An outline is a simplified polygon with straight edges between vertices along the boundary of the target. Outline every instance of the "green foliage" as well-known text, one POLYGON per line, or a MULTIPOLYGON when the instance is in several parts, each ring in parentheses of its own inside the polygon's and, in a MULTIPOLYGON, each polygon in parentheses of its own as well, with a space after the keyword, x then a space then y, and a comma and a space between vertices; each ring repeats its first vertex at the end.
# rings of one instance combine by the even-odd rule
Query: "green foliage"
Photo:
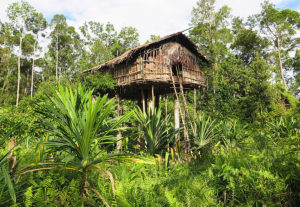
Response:
POLYGON ((116 155, 105 155, 99 158, 99 154, 102 155, 98 147, 103 144, 118 141, 110 133, 121 123, 127 119, 131 114, 129 113, 122 117, 110 118, 111 111, 115 108, 113 101, 108 99, 107 96, 99 97, 94 101, 92 95, 92 90, 86 91, 80 84, 77 89, 73 90, 70 88, 64 88, 60 85, 58 90, 53 95, 53 97, 49 97, 51 104, 44 106, 37 111, 50 120, 49 121, 45 120, 42 124, 48 132, 50 136, 54 136, 46 144, 51 147, 64 151, 69 155, 64 158, 64 161, 84 170, 116 155), (108 129, 105 131, 99 131, 99 129, 108 129))
MULTIPOLYGON (((192 12, 190 37, 209 60, 209 64, 201 66, 208 80, 208 88, 197 89, 195 129, 187 129, 191 139, 192 153, 187 154, 186 143, 177 143, 174 147, 174 138, 178 132, 172 125, 173 119, 174 97, 169 95, 166 112, 157 109, 144 113, 139 109, 134 110, 135 119, 129 119, 137 103, 131 100, 121 100, 123 116, 118 117, 113 99, 108 99, 114 94, 115 84, 112 74, 104 75, 95 71, 89 75, 81 72, 103 63, 139 45, 137 29, 125 26, 118 32, 111 23, 88 22, 83 24, 79 31, 67 24, 67 18, 63 15, 54 15, 50 23, 28 3, 24 1, 12 3, 7 10, 8 21, 0 23, 0 206, 102 206, 106 203, 113 206, 298 206, 300 202, 300 139, 300 102, 295 96, 299 91, 299 51, 295 49, 300 40, 295 35, 299 27, 299 12, 286 9, 280 10, 268 2, 262 3, 262 13, 249 17, 246 22, 240 18, 231 18, 230 9, 226 6, 216 9, 215 0, 199 0, 192 12), (40 69, 34 73, 35 94, 31 99, 28 95, 33 58, 40 69), (279 72, 293 70, 293 76, 288 83, 287 91, 280 82, 279 72), (17 76, 21 76, 20 93, 22 98, 18 108, 10 106, 16 102, 17 76), (124 138, 122 151, 128 155, 116 153, 115 142, 123 138, 116 135, 120 130, 124 138), (47 53, 38 56, 40 41, 44 37, 49 43, 47 53), (15 48, 22 39, 19 75, 17 69, 18 58, 15 48), (7 150, 8 141, 12 136, 17 144, 12 150, 7 150), (11 151, 16 160, 16 164, 12 169, 11 151), (42 32, 51 30, 51 34, 47 36, 42 32), (55 82, 56 69, 60 78, 55 82)), ((188 113, 193 109, 193 92, 185 91, 188 113)), ((151 35, 151 42, 160 36, 151 35)))
POLYGON ((115 172, 117 180, 117 191, 118 201, 120 206, 200 206, 207 206, 216 204, 216 197, 214 194, 214 189, 207 185, 208 181, 205 176, 205 167, 196 162, 186 163, 182 165, 173 166, 168 170, 161 168, 157 174, 154 166, 147 166, 139 164, 122 165, 116 166, 115 169, 111 169, 111 171, 115 172))
MULTIPOLYGON (((7 186, 9 194, 14 203, 16 202, 16 195, 13 183, 13 181, 12 181, 6 166, 7 164, 7 159, 8 157, 11 153, 13 149, 13 148, 3 154, 2 156, 2 152, 0 155, 0 165, 1 169, 0 180, 0 184, 4 179, 4 185, 1 186, 0 190, 3 191, 7 186)), ((20 124, 16 124, 6 131, 4 128, 4 132, 2 132, 0 131, 0 146, 2 149, 2 147, 8 139, 10 139, 13 134, 16 130, 19 125, 20 124)), ((0 118, 0 126, 2 126, 2 124, 5 120, 6 121, 4 117, 2 115, 0 118)), ((1 128, 0 129, 1 130, 2 130, 1 128)))
POLYGON ((33 196, 32 191, 32 186, 30 186, 30 188, 29 186, 24 194, 25 198, 25 207, 31 207, 32 205, 32 200, 33 196))
POLYGON ((215 162, 209 170, 209 174, 212 180, 211 185, 215 186, 216 188, 219 201, 226 205, 234 206, 271 205, 279 205, 289 198, 285 195, 281 195, 281 193, 286 191, 286 186, 284 178, 282 178, 271 172, 262 164, 257 162, 255 158, 251 158, 251 154, 247 154, 238 150, 235 150, 228 153, 221 152, 216 158, 215 162))
POLYGON ((288 138, 296 135, 299 133, 300 127, 299 120, 298 120, 293 117, 288 116, 286 117, 281 117, 277 119, 276 119, 272 122, 268 123, 268 126, 270 135, 272 135, 274 139, 277 137, 284 138, 288 138))
POLYGON ((10 176, 7 171, 5 167, 3 166, 1 166, 1 171, 3 175, 5 181, 5 185, 6 184, 11 198, 14 202, 15 204, 16 200, 16 196, 13 184, 11 180, 10 176))
POLYGON ((171 116, 162 117, 161 109, 154 109, 154 111, 149 110, 146 114, 138 107, 135 112, 135 117, 141 125, 140 129, 142 133, 141 141, 141 145, 145 151, 151 155, 160 154, 166 149, 170 142, 172 142, 178 130, 175 130, 169 120, 171 116))
POLYGON ((191 137, 196 150, 199 150, 203 148, 207 145, 209 144, 216 138, 218 125, 215 120, 213 120, 208 116, 203 113, 199 113, 196 120, 195 129, 191 134, 191 137))
POLYGON ((114 89, 115 85, 115 81, 112 76, 113 75, 104 75, 100 73, 95 73, 97 74, 92 74, 84 75, 80 74, 78 78, 79 79, 78 82, 82 83, 84 86, 90 89, 94 89, 93 93, 96 95, 102 95, 112 93, 112 92, 114 89))
POLYGON ((244 138, 244 129, 246 128, 239 123, 236 122, 238 121, 221 121, 219 125, 218 124, 219 131, 219 135, 223 145, 228 149, 228 148, 232 148, 237 146, 236 145, 244 138))
POLYGON ((78 59, 82 46, 83 46, 80 40, 80 36, 76 31, 74 27, 68 25, 66 21, 66 17, 63 15, 55 14, 51 21, 51 25, 52 29, 50 36, 52 40, 48 46, 49 49, 46 55, 47 55, 46 64, 50 65, 54 69, 55 67, 55 77, 67 77, 71 75, 76 71, 77 67, 75 59, 78 59), (69 52, 71 49, 71 53, 69 52))

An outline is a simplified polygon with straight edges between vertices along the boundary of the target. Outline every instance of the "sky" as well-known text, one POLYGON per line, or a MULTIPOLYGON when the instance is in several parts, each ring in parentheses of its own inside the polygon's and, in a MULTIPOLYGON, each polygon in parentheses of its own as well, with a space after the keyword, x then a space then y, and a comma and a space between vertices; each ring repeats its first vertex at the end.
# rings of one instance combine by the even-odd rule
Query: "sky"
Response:
MULTIPOLYGON (((197 0, 28 0, 29 3, 35 7, 38 11, 43 13, 48 20, 51 20, 54 14, 64 14, 67 18, 69 24, 74 26, 77 28, 86 21, 95 21, 103 23, 111 22, 119 32, 122 27, 129 26, 136 27, 140 36, 140 43, 143 43, 150 38, 150 34, 163 36, 184 30, 188 28, 191 18, 191 11, 196 5, 197 0)), ((232 10, 232 15, 235 16, 245 17, 260 12, 260 4, 264 1, 262 0, 216 0, 216 7, 219 8, 227 4, 232 10)), ((300 0, 269 0, 277 6, 277 8, 282 9, 287 8, 300 11, 300 0)), ((0 0, 0 21, 6 21, 6 9, 9 4, 16 0, 0 0)))

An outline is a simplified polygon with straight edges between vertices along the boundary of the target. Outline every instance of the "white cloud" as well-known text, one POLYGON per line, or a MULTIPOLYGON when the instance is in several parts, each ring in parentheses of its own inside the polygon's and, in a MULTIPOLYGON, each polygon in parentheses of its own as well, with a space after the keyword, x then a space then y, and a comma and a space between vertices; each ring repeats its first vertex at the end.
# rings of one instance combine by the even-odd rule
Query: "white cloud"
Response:
MULTIPOLYGON (((140 36, 141 43, 145 42, 150 36, 152 34, 164 36, 165 35, 183 30, 189 27, 189 20, 190 22, 192 8, 196 5, 197 0, 112 0, 29 0, 29 3, 33 5, 36 9, 43 13, 46 17, 51 18, 53 14, 59 13, 63 13, 69 18, 68 22, 73 25, 76 26, 82 25, 83 22, 92 20, 97 21, 102 23, 111 22, 118 30, 122 27, 127 26, 132 26, 138 29, 140 36)), ((235 16, 240 16, 244 17, 259 12, 260 5, 264 0, 217 0, 217 8, 226 5, 232 8, 232 14, 235 16)), ((9 3, 14 2, 11 0, 0 0, 0 20, 5 20, 5 11, 9 3)), ((271 0, 271 2, 278 4, 289 0, 271 0)))

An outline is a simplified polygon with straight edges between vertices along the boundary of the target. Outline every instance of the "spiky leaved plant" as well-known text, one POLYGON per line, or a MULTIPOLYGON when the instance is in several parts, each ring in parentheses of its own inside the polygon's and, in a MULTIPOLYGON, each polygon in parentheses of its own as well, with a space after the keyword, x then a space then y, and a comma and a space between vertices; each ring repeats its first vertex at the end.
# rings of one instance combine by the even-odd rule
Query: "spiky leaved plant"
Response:
POLYGON ((196 150, 202 151, 200 150, 207 145, 216 137, 216 133, 217 123, 208 116, 203 113, 199 113, 196 119, 195 124, 195 129, 193 130, 191 130, 191 135, 192 142, 194 146, 193 148, 196 150))
POLYGON ((106 203, 99 193, 89 185, 88 176, 90 170, 96 169, 108 175, 112 183, 113 191, 114 185, 112 175, 108 170, 100 168, 97 164, 104 162, 120 157, 121 154, 113 154, 105 153, 100 149, 101 145, 117 141, 118 139, 112 133, 119 125, 131 116, 131 112, 121 117, 112 118, 112 113, 115 108, 114 99, 108 99, 107 95, 93 99, 92 90, 87 90, 80 85, 74 90, 70 88, 64 88, 60 84, 52 96, 49 96, 50 104, 38 107, 37 112, 43 116, 44 120, 41 125, 49 132, 49 140, 45 143, 48 147, 59 151, 63 151, 65 156, 62 162, 53 167, 45 167, 28 170, 24 172, 18 172, 21 176, 29 172, 48 169, 64 169, 77 171, 82 174, 82 184, 81 193, 84 197, 88 196, 88 188, 94 192, 100 197, 104 204, 106 203))
MULTIPOLYGON (((14 203, 16 202, 16 196, 14 188, 13 183, 9 174, 9 171, 7 170, 5 165, 8 163, 7 159, 16 145, 15 145, 3 155, 1 156, 0 157, 0 173, 1 171, 0 178, 0 183, 3 179, 4 181, 4 185, 1 185, 0 191, 3 192, 3 188, 1 187, 7 187, 9 192, 10 196, 14 203)), ((3 131, 5 132, 0 133, 0 147, 2 147, 5 143, 12 135, 18 127, 19 127, 20 123, 16 123, 10 129, 3 131)), ((1 126, 3 122, 4 124, 6 120, 4 116, 1 116, 0 119, 0 126, 1 126)))
POLYGON ((245 127, 246 129, 247 125, 243 125, 235 120, 224 120, 219 123, 219 132, 218 132, 221 139, 222 144, 224 145, 227 150, 228 150, 237 146, 238 142, 244 137, 245 127))
POLYGON ((180 130, 175 130, 174 126, 169 122, 170 116, 163 117, 160 109, 154 109, 152 112, 150 108, 145 114, 140 108, 136 108, 135 113, 135 117, 137 121, 141 124, 141 130, 142 134, 141 143, 142 147, 145 151, 151 155, 160 154, 164 150, 166 150, 169 143, 174 139, 175 135, 180 130))

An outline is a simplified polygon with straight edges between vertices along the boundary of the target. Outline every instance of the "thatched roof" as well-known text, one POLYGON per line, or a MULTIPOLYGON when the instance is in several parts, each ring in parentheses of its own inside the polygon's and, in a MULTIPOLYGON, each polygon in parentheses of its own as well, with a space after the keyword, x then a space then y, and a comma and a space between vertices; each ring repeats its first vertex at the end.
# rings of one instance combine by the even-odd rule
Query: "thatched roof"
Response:
POLYGON ((157 40, 145 44, 129 50, 123 54, 107 62, 84 71, 85 72, 89 72, 94 71, 105 68, 112 68, 116 65, 129 61, 137 54, 141 51, 153 47, 169 42, 177 42, 183 45, 184 46, 194 54, 201 59, 207 63, 207 59, 197 51, 197 46, 181 32, 179 32, 161 38, 157 40))

